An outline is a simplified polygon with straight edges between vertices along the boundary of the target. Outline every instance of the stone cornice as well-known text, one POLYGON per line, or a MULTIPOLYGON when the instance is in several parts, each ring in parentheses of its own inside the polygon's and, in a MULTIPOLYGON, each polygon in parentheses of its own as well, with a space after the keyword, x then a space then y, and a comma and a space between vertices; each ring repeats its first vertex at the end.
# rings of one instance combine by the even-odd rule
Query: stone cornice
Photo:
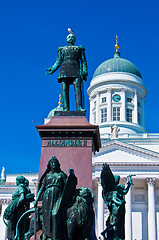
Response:
MULTIPOLYGON (((132 163, 128 162, 130 163, 122 162, 123 163, 119 162, 121 163, 117 162, 119 163, 109 163, 110 166, 159 166, 159 161, 158 163, 154 162, 150 163, 136 163, 130 162, 132 163)), ((96 163, 94 163, 92 164, 93 168, 95 166, 102 166, 103 164, 103 162, 99 163, 100 162, 96 163)))
POLYGON ((141 139, 133 138, 124 138, 119 140, 125 143, 125 141, 128 145, 129 143, 133 144, 131 143, 136 144, 144 144, 142 143, 150 145, 156 143, 158 143, 159 145, 159 137, 158 139, 156 138, 157 139, 153 138, 155 139, 151 138, 139 138, 141 139))

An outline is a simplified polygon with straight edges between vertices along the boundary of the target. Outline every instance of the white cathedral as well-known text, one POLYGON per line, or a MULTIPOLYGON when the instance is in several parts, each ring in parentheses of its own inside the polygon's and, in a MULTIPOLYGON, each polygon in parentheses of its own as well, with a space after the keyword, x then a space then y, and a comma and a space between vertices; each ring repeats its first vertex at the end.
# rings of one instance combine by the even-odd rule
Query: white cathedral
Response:
MULTIPOLYGON (((134 64, 127 60, 120 57, 118 40, 115 45, 116 51, 113 58, 102 63, 95 71, 87 92, 90 100, 90 123, 99 125, 102 147, 98 153, 92 157, 92 171, 93 191, 95 195, 95 199, 94 206, 95 210, 96 232, 97 238, 102 237, 100 233, 105 229, 105 222, 109 214, 108 210, 102 198, 102 189, 100 179, 101 172, 103 163, 108 163, 114 174, 121 175, 121 184, 126 185, 128 175, 133 175, 133 184, 126 198, 125 234, 125 240, 159 240, 159 134, 147 133, 144 126, 144 103, 147 92, 140 72, 134 64)), ((16 187, 15 182, 16 174, 8 174, 4 177, 4 168, 1 175, 0 192, 0 240, 6 240, 6 229, 2 219, 3 213, 8 204, 11 200, 11 196, 16 187)), ((32 192, 36 192, 38 173, 28 173, 23 175, 29 179, 32 192)), ((54 111, 51 111, 46 120, 45 118, 45 123, 48 122, 54 111)))

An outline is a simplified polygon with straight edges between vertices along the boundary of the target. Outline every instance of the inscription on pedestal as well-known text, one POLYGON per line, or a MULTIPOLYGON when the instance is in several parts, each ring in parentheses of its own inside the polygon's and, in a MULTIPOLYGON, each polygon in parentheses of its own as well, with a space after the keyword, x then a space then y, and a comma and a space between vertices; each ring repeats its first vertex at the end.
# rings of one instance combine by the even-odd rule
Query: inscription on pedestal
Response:
POLYGON ((85 139, 81 140, 83 139, 55 139, 51 140, 44 140, 43 142, 43 146, 52 147, 85 147, 89 146, 89 141, 88 141, 85 139))

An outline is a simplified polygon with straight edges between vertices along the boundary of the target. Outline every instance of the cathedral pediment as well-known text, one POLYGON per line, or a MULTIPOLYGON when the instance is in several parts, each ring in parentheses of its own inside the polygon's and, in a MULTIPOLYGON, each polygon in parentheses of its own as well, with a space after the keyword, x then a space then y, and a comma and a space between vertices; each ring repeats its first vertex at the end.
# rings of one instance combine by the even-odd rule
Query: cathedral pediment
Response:
POLYGON ((118 140, 113 140, 103 145, 99 152, 94 158, 94 164, 98 164, 106 162, 109 164, 130 165, 155 165, 159 165, 159 153, 146 149, 129 144, 121 142, 118 140))

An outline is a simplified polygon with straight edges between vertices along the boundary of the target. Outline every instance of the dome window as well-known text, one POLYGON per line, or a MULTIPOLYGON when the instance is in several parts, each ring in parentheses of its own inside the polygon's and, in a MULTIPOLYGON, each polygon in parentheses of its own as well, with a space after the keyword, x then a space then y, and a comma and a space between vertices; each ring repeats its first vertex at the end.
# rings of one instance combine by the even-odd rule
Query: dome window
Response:
POLYGON ((128 103, 132 103, 132 98, 131 97, 127 97, 127 101, 128 103))
POLYGON ((126 116, 127 123, 128 122, 132 122, 132 109, 127 109, 126 116))
POLYGON ((113 107, 113 121, 120 121, 120 107, 113 107))
POLYGON ((107 120, 107 108, 102 108, 101 111, 101 123, 108 121, 107 120))
POLYGON ((106 101, 106 97, 102 97, 102 103, 105 103, 106 101))

